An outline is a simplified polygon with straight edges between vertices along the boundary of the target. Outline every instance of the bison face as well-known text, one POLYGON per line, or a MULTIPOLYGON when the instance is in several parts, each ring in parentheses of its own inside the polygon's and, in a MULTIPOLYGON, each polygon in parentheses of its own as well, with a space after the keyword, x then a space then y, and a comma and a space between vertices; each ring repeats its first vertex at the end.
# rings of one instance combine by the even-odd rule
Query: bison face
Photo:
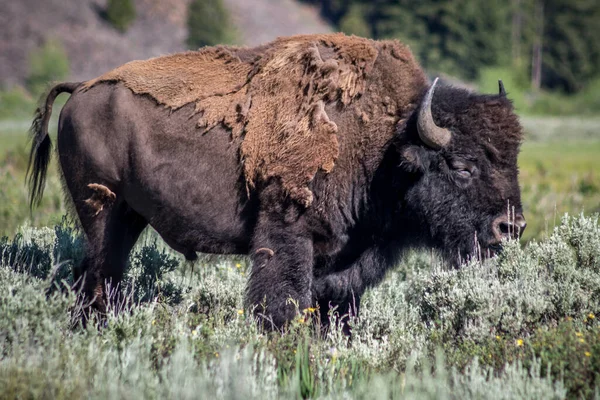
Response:
POLYGON ((425 96, 418 113, 406 127, 406 141, 399 146, 401 165, 405 173, 413 174, 412 183, 407 189, 405 200, 406 217, 411 220, 426 242, 442 250, 448 260, 455 263, 470 256, 487 256, 495 254, 501 247, 501 242, 508 238, 519 238, 526 225, 522 212, 518 175, 517 158, 522 135, 522 130, 510 102, 505 96, 502 85, 499 95, 478 95, 457 88, 441 87, 435 92, 435 81, 425 96))

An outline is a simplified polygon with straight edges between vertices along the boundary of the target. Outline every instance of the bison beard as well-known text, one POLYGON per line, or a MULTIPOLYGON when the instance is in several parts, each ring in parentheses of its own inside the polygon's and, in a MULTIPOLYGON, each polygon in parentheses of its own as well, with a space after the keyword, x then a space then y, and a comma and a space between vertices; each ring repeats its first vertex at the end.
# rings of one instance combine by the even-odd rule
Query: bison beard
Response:
POLYGON ((47 127, 53 101, 60 92, 73 93, 60 115, 58 150, 65 185, 87 238, 86 257, 78 272, 85 293, 100 312, 106 309, 105 282, 119 283, 130 251, 142 230, 150 223, 171 247, 192 259, 196 252, 251 255, 253 264, 247 290, 247 305, 271 327, 281 327, 295 316, 296 310, 318 305, 325 325, 328 311, 335 307, 340 315, 357 312, 365 289, 380 282, 387 270, 397 262, 403 249, 413 246, 438 247, 452 264, 483 249, 496 250, 505 237, 517 236, 524 227, 517 176, 516 160, 522 135, 520 125, 503 90, 499 95, 480 95, 454 88, 427 84, 425 75, 406 47, 396 41, 375 41, 336 34, 284 38, 253 49, 218 47, 126 64, 90 82, 57 85, 37 112, 33 127, 31 190, 32 204, 41 197, 50 149, 47 127))

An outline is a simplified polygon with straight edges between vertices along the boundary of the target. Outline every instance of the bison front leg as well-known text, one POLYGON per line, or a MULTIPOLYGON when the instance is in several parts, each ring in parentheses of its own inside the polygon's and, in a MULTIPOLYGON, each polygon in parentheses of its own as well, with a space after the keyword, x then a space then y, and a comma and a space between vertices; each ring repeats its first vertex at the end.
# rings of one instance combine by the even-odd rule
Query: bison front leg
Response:
POLYGON ((364 251, 353 264, 342 270, 316 278, 313 284, 313 295, 320 308, 322 328, 328 329, 330 321, 329 316, 330 312, 335 312, 338 316, 337 321, 342 324, 342 330, 348 335, 352 334, 348 323, 350 316, 357 317, 359 312, 361 297, 367 288, 378 284, 383 278, 388 268, 396 264, 397 258, 396 247, 393 243, 385 247, 373 246, 364 251))
POLYGON ((360 270, 358 265, 353 265, 348 269, 314 279, 313 288, 313 295, 319 307, 321 326, 324 332, 329 329, 330 321, 330 314, 335 313, 344 333, 349 336, 352 332, 348 324, 350 317, 357 317, 359 312, 361 297, 364 291, 360 274, 360 270))
POLYGON ((251 253, 253 264, 246 295, 247 307, 252 308, 266 328, 275 329, 281 328, 296 316, 297 310, 302 310, 311 306, 311 290, 313 263, 313 248, 312 239, 305 230, 301 221, 294 217, 291 222, 287 212, 287 216, 278 213, 261 212, 254 235, 251 253))

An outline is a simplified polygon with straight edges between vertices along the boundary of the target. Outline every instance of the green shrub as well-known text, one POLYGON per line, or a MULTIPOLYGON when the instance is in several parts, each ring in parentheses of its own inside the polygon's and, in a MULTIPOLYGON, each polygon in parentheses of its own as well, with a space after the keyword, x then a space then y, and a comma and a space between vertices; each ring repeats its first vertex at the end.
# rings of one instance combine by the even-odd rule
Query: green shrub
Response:
POLYGON ((8 90, 0 90, 0 119, 30 118, 35 108, 35 101, 29 93, 21 87, 17 86, 8 90))
POLYGON ((130 258, 130 263, 127 273, 125 285, 125 290, 131 290, 134 296, 134 300, 140 302, 148 302, 154 300, 155 296, 160 296, 162 301, 166 303, 175 304, 181 301, 181 289, 175 285, 172 281, 166 278, 167 274, 173 271, 179 266, 180 262, 178 258, 174 257, 166 251, 159 249, 155 240, 149 244, 144 245, 138 250, 134 251, 130 258))
POLYGON ((47 246, 40 245, 35 239, 28 241, 23 239, 22 234, 17 234, 13 241, 9 241, 7 237, 0 238, 0 264, 10 266, 14 271, 21 272, 25 272, 36 278, 45 279, 50 271, 51 265, 51 255, 48 250, 47 246))
POLYGON ((450 364, 456 365, 459 370, 463 370, 473 363, 476 358, 481 366, 493 368, 495 372, 505 370, 507 364, 513 364, 519 362, 528 369, 535 364, 539 365, 541 374, 563 382, 569 398, 593 398, 595 388, 600 388, 600 326, 596 321, 595 314, 590 313, 576 318, 568 318, 559 322, 557 326, 547 327, 540 327, 529 337, 518 337, 497 335, 486 339, 480 343, 468 340, 457 345, 443 345, 450 364))
POLYGON ((42 93, 50 82, 63 80, 67 78, 70 72, 70 69, 68 56, 61 42, 55 39, 50 39, 44 43, 44 45, 36 49, 30 54, 29 63, 29 74, 27 80, 27 87, 33 94, 38 95, 42 93))
POLYGON ((115 28, 121 32, 125 32, 134 21, 136 17, 136 12, 133 0, 108 0, 106 11, 106 18, 115 28))
MULTIPOLYGON (((521 249, 515 242, 508 243, 502 256, 482 263, 474 261, 457 270, 445 270, 437 257, 425 252, 409 252, 383 283, 364 294, 360 317, 350 319, 353 335, 351 343, 334 322, 326 333, 313 326, 312 309, 295 318, 286 334, 260 332, 253 317, 242 308, 247 270, 245 262, 222 258, 200 258, 191 272, 181 258, 157 241, 141 241, 130 258, 131 269, 126 274, 125 290, 131 291, 128 282, 145 281, 152 290, 140 292, 137 298, 147 296, 149 301, 142 302, 130 295, 126 313, 108 313, 104 327, 72 328, 69 311, 78 307, 71 291, 46 294, 44 290, 51 282, 51 274, 42 281, 35 277, 37 269, 23 269, 8 259, 0 267, 0 397, 40 397, 39 393, 50 394, 55 398, 104 398, 108 397, 191 398, 201 393, 208 398, 325 398, 453 398, 580 398, 593 396, 599 389, 600 333, 596 315, 600 305, 600 229, 596 218, 566 216, 550 237, 521 249), (166 282, 179 292, 180 302, 162 295, 166 282)), ((56 264, 55 253, 79 257, 78 231, 62 227, 54 230, 22 228, 19 240, 2 242, 5 247, 15 245, 18 251, 49 255, 56 264)))
POLYGON ((339 22, 339 27, 341 31, 347 34, 352 34, 363 37, 371 37, 371 30, 369 26, 365 20, 363 11, 361 6, 357 4, 353 4, 350 9, 339 22))
POLYGON ((229 20, 229 16, 222 0, 193 0, 189 5, 187 25, 188 25, 188 36, 187 43, 190 48, 194 49, 199 47, 208 46, 230 42, 232 40, 231 25, 229 20))
POLYGON ((596 217, 588 218, 581 216, 574 218, 566 216, 550 237, 543 241, 530 243, 526 249, 522 249, 514 242, 506 243, 505 250, 495 261, 486 263, 472 262, 458 270, 438 269, 417 274, 408 292, 409 303, 418 304, 422 320, 428 326, 433 326, 442 341, 484 340, 491 335, 509 335, 513 337, 523 337, 531 334, 542 324, 556 324, 564 318, 583 315, 600 310, 600 228, 596 217))

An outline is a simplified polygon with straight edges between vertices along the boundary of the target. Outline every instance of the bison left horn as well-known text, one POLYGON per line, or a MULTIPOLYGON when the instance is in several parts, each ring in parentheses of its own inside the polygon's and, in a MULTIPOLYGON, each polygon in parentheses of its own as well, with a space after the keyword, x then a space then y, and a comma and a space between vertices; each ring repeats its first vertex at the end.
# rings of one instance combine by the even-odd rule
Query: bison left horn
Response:
POLYGON ((417 122, 417 128, 419 136, 424 143, 430 147, 437 150, 446 146, 449 142, 451 138, 451 133, 448 129, 437 126, 433 119, 431 108, 433 95, 438 78, 436 78, 426 94, 420 109, 417 122))
POLYGON ((502 80, 498 80, 499 90, 499 95, 502 96, 506 97, 506 93, 502 80))

